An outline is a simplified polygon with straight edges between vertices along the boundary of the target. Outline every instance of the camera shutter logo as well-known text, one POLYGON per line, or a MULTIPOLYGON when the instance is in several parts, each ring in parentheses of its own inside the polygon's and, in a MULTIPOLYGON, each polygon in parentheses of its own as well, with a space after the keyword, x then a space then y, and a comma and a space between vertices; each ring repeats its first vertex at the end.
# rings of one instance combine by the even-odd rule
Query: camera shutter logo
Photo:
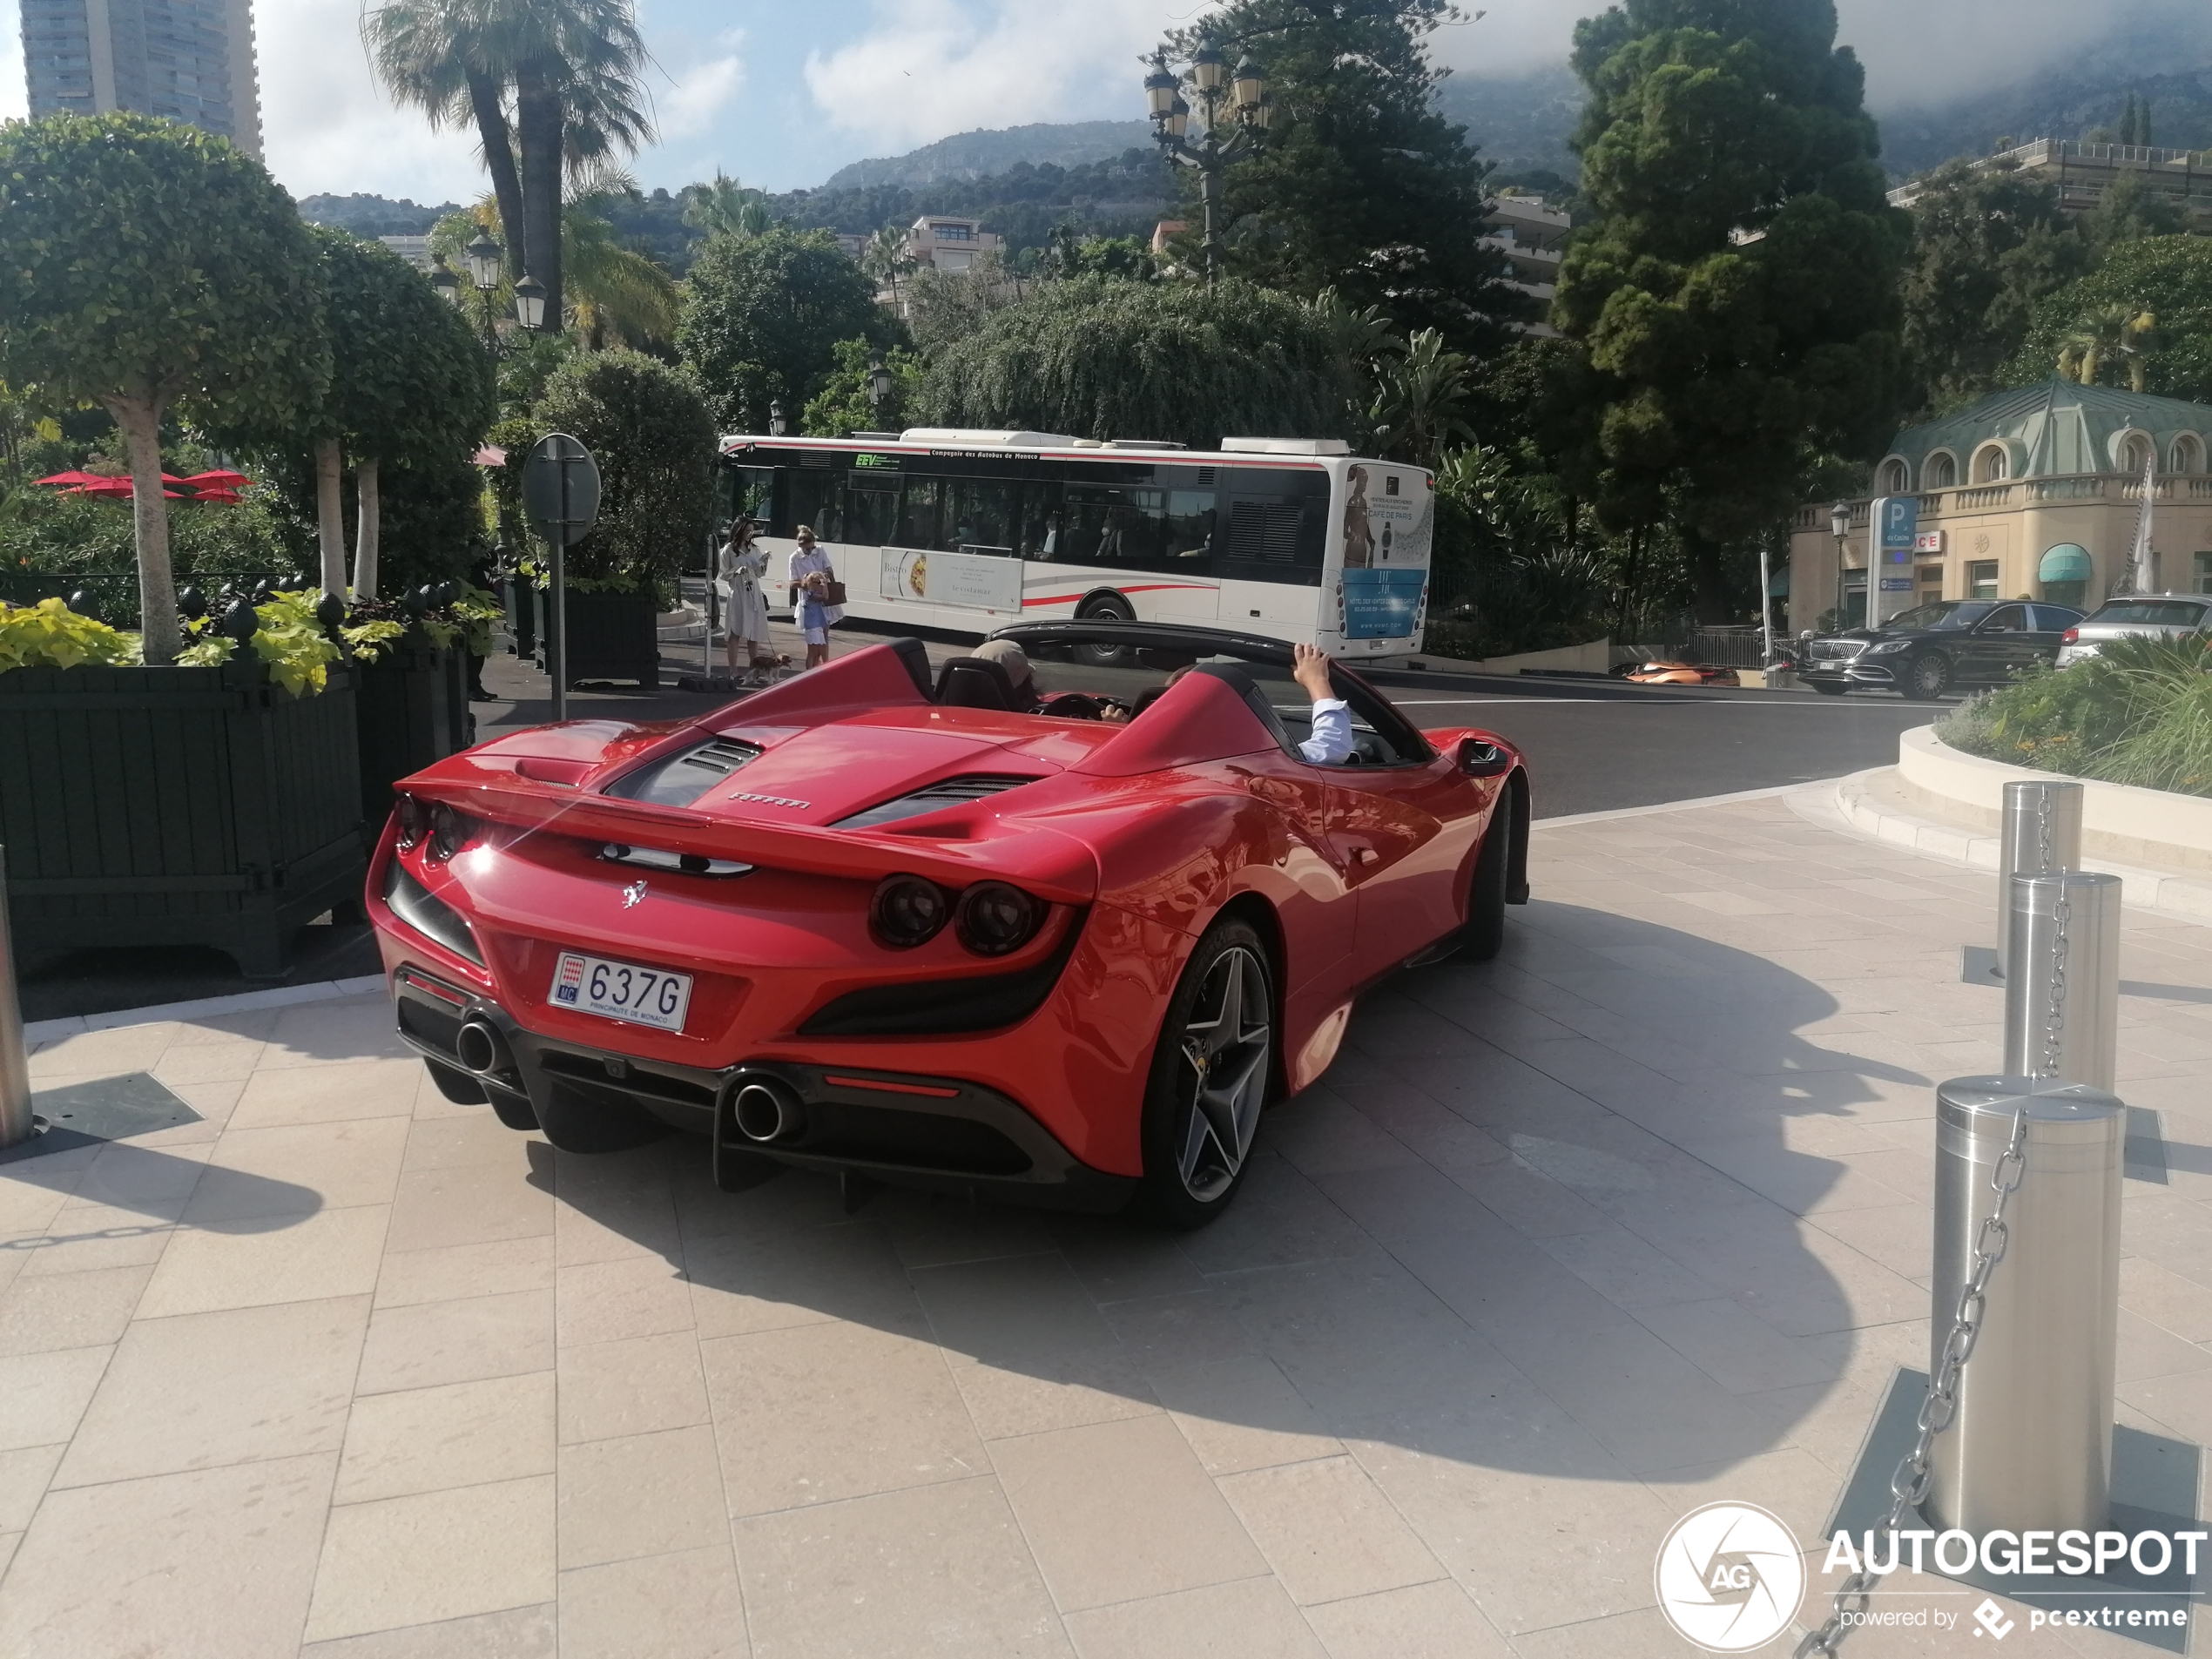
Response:
POLYGON ((1677 1634, 1709 1653, 1738 1653, 1762 1647, 1786 1629, 1797 1610, 1804 1588, 1804 1563, 1797 1541, 1785 1524, 1770 1513, 1755 1506, 1723 1501, 1702 1507, 1678 1521, 1662 1542, 1655 1568, 1655 1588, 1662 1613, 1677 1634))

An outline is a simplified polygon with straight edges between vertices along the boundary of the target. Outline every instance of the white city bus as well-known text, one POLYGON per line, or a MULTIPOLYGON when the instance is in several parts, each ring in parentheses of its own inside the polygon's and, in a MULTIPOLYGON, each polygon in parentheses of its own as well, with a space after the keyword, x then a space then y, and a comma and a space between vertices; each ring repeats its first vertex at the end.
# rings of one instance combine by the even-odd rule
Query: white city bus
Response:
POLYGON ((720 443, 723 516, 747 516, 763 526, 772 609, 787 615, 786 563, 799 525, 811 526, 847 590, 846 614, 873 623, 981 636, 1015 620, 1109 617, 1230 627, 1366 659, 1417 651, 1425 609, 1433 520, 1432 476, 1418 466, 1354 458, 1340 441, 1227 438, 1215 453, 1151 443, 1101 443, 1036 432, 914 428, 898 435, 836 439, 731 435, 720 443))

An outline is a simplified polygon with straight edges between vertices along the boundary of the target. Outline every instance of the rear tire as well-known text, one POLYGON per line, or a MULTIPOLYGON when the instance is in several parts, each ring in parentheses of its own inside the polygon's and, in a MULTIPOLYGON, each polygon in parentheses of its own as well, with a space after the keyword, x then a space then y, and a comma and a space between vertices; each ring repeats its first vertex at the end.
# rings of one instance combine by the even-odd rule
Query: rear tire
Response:
MULTIPOLYGON (((1128 665, 1134 660, 1134 653, 1125 648, 1093 644, 1082 644, 1074 647, 1073 657, 1079 664, 1097 667, 1116 667, 1128 665)), ((1111 597, 1093 600, 1078 610, 1077 621, 1136 621, 1133 610, 1124 599, 1111 597)))
POLYGON ((1939 652, 1930 652, 1914 659, 1906 671, 1905 694, 1909 700, 1932 701, 1940 698, 1951 687, 1953 677, 1952 664, 1939 652))
POLYGON ((1821 681, 1807 682, 1817 694, 1831 697, 1840 697, 1845 694, 1848 688, 1844 685, 1821 681))
POLYGON ((1470 884, 1467 919, 1460 934, 1460 955, 1467 961, 1486 961, 1496 958, 1503 946, 1514 830, 1510 796, 1501 788, 1476 860, 1470 884))
POLYGON ((1228 1208, 1246 1174, 1258 1121, 1272 1081, 1274 998, 1267 950, 1258 934, 1243 921, 1219 921, 1200 941, 1183 972, 1163 1021, 1144 1104, 1142 1130, 1144 1169, 1140 1201, 1158 1222, 1175 1231, 1191 1231, 1212 1222, 1228 1208))

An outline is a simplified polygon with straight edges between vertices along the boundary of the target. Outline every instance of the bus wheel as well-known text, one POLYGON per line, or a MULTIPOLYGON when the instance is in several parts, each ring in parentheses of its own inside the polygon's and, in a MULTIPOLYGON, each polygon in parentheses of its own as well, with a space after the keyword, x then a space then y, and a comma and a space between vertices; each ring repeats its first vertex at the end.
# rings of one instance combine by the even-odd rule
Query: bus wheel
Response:
MULTIPOLYGON (((1126 600, 1116 596, 1090 600, 1077 611, 1077 621, 1133 622, 1136 618, 1126 600)), ((1076 645, 1074 654, 1077 663, 1097 667, 1116 667, 1130 664, 1135 656, 1128 648, 1100 644, 1076 645)))

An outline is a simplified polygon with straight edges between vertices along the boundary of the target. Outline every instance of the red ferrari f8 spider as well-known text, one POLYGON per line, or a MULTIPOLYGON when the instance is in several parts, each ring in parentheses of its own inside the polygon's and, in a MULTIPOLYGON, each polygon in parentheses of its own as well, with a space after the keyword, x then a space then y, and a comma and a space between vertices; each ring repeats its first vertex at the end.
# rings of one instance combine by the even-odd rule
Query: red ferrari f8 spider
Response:
POLYGON ((1498 951, 1507 904, 1525 901, 1529 792, 1521 754, 1489 732, 1418 729, 1360 676, 1336 665, 1332 684, 1352 713, 1352 752, 1328 766, 1300 755, 1312 707, 1291 681, 1289 646, 1213 630, 1106 622, 1029 624, 1001 631, 1035 659, 1036 683, 1013 685, 1000 662, 955 658, 934 678, 919 641, 878 644, 685 724, 572 721, 495 739, 408 779, 371 866, 368 894, 402 1033, 445 1091, 573 1151, 614 1150, 677 1127, 710 1136, 718 1182, 734 1191, 787 1164, 840 1174, 850 1198, 883 1182, 1103 1212, 1140 1194, 1162 1220, 1192 1227, 1221 1212, 1242 1180, 1261 1108, 1305 1087, 1331 1064, 1358 991, 1416 958, 1498 951))

